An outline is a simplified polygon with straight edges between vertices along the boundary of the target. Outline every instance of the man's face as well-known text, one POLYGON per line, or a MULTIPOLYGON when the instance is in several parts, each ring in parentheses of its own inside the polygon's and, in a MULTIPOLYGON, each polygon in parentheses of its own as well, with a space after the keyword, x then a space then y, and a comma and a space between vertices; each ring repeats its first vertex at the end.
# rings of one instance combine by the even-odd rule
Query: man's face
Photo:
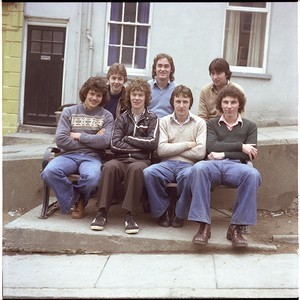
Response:
POLYGON ((108 82, 110 86, 110 90, 111 94, 116 95, 120 93, 124 84, 125 80, 125 78, 121 75, 118 73, 113 73, 109 78, 108 82))
POLYGON ((165 80, 169 80, 171 71, 171 66, 167 58, 162 58, 158 60, 156 64, 156 78, 158 79, 165 80))
POLYGON ((84 103, 87 109, 90 110, 94 109, 95 108, 101 104, 103 98, 103 94, 99 92, 97 92, 93 90, 89 90, 89 91, 85 99, 84 103))
POLYGON ((227 83, 227 77, 225 73, 226 72, 220 72, 212 71, 210 74, 212 80, 215 86, 220 88, 224 87, 227 83))
POLYGON ((191 99, 188 97, 183 96, 185 95, 180 94, 174 97, 174 111, 177 119, 178 118, 185 118, 187 117, 189 112, 190 104, 191 99))
POLYGON ((137 109, 141 109, 145 107, 145 101, 146 95, 145 97, 145 92, 140 90, 135 90, 131 91, 130 95, 131 107, 137 109))
POLYGON ((222 99, 221 106, 224 116, 230 118, 237 117, 238 114, 239 104, 238 98, 234 98, 230 96, 226 96, 226 97, 222 99))

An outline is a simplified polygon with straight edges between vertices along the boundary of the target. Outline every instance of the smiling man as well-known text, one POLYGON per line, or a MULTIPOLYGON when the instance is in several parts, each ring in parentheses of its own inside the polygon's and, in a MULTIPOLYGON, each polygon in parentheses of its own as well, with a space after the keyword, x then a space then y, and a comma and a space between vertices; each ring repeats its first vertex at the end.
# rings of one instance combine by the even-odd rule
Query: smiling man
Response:
POLYGON ((148 82, 140 78, 136 78, 130 82, 126 89, 125 103, 128 109, 116 119, 112 134, 111 145, 111 150, 114 154, 114 159, 105 163, 102 171, 97 198, 99 203, 99 211, 90 226, 91 229, 101 231, 107 223, 107 216, 115 193, 119 185, 124 181, 124 197, 122 205, 125 215, 125 232, 129 234, 134 234, 139 232, 139 227, 133 215, 137 210, 144 186, 143 175, 143 169, 150 165, 152 152, 157 148, 159 133, 158 119, 156 115, 147 110, 151 97, 150 86, 148 82))
POLYGON ((183 85, 178 85, 174 90, 170 99, 170 104, 174 112, 160 119, 160 131, 159 142, 157 150, 161 162, 152 165, 144 169, 144 178, 149 200, 151 213, 154 218, 158 218, 158 223, 160 226, 167 227, 171 226, 177 228, 182 227, 187 216, 191 198, 190 194, 189 175, 190 170, 194 163, 204 158, 206 153, 206 122, 189 111, 193 104, 193 96, 191 90, 187 87, 183 85), (174 213, 166 188, 166 184, 172 182, 177 182, 177 194, 178 198, 174 213))
POLYGON ((193 238, 193 242, 197 244, 207 244, 211 234, 210 195, 212 185, 225 185, 237 188, 237 193, 236 200, 226 238, 231 241, 233 247, 248 247, 247 241, 243 238, 241 230, 242 226, 255 225, 257 218, 257 194, 261 179, 260 173, 253 167, 248 165, 246 161, 252 161, 257 155, 257 128, 255 123, 240 116, 244 109, 246 101, 244 94, 237 88, 233 86, 226 86, 220 93, 217 99, 216 107, 221 112, 221 116, 207 121, 207 160, 200 161, 193 166, 190 173, 190 181, 192 196, 192 200, 188 217, 188 220, 197 222, 200 224, 198 232, 193 238))
POLYGON ((173 60, 173 59, 170 55, 163 53, 159 53, 154 59, 152 67, 152 78, 154 79, 148 81, 151 87, 151 100, 148 109, 154 113, 160 118, 172 113, 173 111, 169 101, 172 93, 177 84, 174 81, 175 66, 173 60))
POLYGON ((84 83, 79 92, 80 99, 82 103, 68 107, 63 110, 56 130, 55 141, 62 154, 51 160, 41 174, 41 177, 53 190, 59 203, 60 209, 63 214, 67 214, 75 203, 75 206, 72 212, 72 218, 79 219, 84 218, 84 209, 92 195, 96 193, 101 172, 102 159, 102 155, 110 143, 113 124, 113 117, 111 113, 103 108, 108 99, 108 93, 105 81, 99 77, 91 77, 84 83), (72 173, 77 173, 81 176, 76 184, 71 183, 67 177, 72 173))

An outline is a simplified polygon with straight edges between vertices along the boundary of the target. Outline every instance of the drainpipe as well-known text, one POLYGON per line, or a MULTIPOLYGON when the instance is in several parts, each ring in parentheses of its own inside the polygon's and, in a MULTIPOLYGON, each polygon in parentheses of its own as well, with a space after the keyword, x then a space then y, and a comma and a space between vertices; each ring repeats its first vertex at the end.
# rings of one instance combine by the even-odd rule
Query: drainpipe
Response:
POLYGON ((88 8, 87 23, 86 36, 89 41, 89 48, 88 53, 89 51, 88 58, 88 77, 92 76, 91 75, 92 67, 92 60, 94 47, 94 43, 93 39, 91 35, 91 29, 92 11, 92 4, 90 1, 88 4, 88 8))

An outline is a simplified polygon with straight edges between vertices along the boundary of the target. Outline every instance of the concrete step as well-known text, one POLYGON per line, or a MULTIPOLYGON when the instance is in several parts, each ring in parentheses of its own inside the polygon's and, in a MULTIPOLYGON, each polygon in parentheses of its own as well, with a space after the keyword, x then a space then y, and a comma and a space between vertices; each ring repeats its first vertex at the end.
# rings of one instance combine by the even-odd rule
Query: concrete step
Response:
MULTIPOLYGON (((86 209, 86 216, 81 220, 72 219, 70 215, 62 215, 58 212, 45 219, 40 219, 41 206, 40 205, 29 211, 20 217, 9 223, 4 226, 4 237, 3 250, 6 251, 49 253, 84 253, 88 254, 127 253, 196 253, 203 252, 207 253, 211 252, 234 253, 238 252, 247 253, 263 253, 276 252, 277 249, 275 245, 257 241, 251 234, 244 235, 248 242, 249 246, 245 249, 233 249, 230 241, 226 240, 226 234, 230 219, 228 215, 212 209, 212 235, 207 246, 194 245, 191 240, 198 230, 198 223, 189 221, 185 221, 183 228, 165 228, 158 225, 156 220, 152 218, 150 214, 146 214, 141 211, 136 216, 136 220, 140 227, 139 233, 132 235, 126 234, 124 228, 124 222, 122 210, 120 204, 111 206, 108 216, 108 222, 103 231, 94 231, 90 229, 90 224, 97 213, 97 209, 95 203, 95 199, 91 199, 86 209)), ((51 201, 56 200, 52 196, 51 201)))
POLYGON ((50 144, 54 143, 55 134, 44 133, 40 133, 32 132, 31 133, 17 132, 18 133, 7 134, 3 136, 3 143, 2 141, 3 146, 19 145, 30 144, 28 145, 50 143, 50 144))

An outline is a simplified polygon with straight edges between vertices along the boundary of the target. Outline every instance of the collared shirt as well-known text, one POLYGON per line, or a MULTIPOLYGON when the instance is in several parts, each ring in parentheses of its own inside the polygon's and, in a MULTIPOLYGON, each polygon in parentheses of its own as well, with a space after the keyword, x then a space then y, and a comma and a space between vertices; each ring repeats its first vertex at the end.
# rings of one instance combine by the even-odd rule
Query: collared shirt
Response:
POLYGON ((221 126, 221 122, 224 122, 229 130, 232 131, 233 127, 239 124, 240 123, 241 123, 241 127, 243 126, 243 122, 242 118, 240 114, 238 114, 238 117, 235 122, 231 125, 228 123, 224 117, 224 114, 222 114, 218 122, 219 126, 221 126))
POLYGON ((192 117, 190 113, 190 112, 189 110, 188 115, 186 119, 182 124, 177 120, 175 112, 172 113, 171 117, 174 121, 175 122, 179 125, 183 125, 189 122, 190 122, 190 121, 192 117))
POLYGON ((168 81, 168 83, 165 87, 161 89, 157 84, 156 78, 148 81, 150 85, 151 89, 151 99, 150 103, 148 107, 148 110, 153 112, 155 114, 160 118, 173 113, 173 109, 170 103, 171 94, 177 85, 174 81, 168 81))

